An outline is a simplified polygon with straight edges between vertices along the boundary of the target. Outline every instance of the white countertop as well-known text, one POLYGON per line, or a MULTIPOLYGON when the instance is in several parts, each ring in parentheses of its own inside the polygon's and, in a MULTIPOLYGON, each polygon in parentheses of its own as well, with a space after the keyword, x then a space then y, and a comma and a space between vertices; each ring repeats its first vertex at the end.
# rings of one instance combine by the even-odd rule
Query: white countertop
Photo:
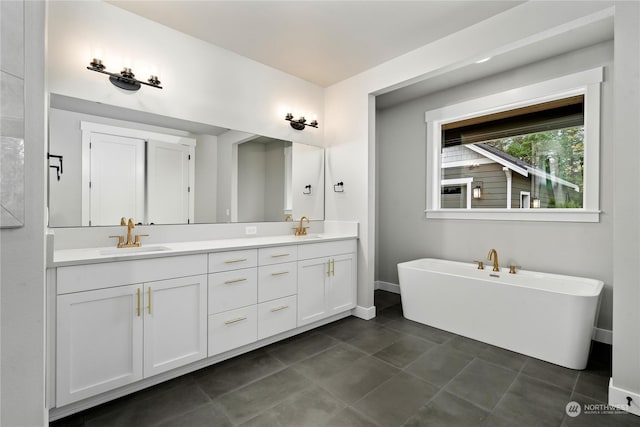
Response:
POLYGON ((312 234, 305 236, 284 235, 199 241, 161 243, 145 245, 137 248, 118 248, 114 246, 57 250, 53 251, 53 259, 48 263, 48 267, 52 268, 64 266, 120 261, 186 255, 233 250, 275 246, 325 242, 358 238, 356 234, 324 234, 312 234))

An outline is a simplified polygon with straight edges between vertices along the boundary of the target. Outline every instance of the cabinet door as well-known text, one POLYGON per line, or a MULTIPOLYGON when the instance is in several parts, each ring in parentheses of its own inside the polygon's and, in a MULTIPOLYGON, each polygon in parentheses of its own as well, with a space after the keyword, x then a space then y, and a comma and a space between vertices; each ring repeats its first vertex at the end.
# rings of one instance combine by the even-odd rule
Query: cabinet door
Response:
POLYGON ((206 357, 207 347, 206 343, 207 313, 206 275, 202 275, 147 283, 144 288, 144 376, 148 377, 192 362, 206 357))
POLYGON ((327 290, 327 297, 329 314, 334 314, 348 310, 356 306, 357 291, 356 284, 356 275, 355 254, 346 254, 333 257, 330 260, 330 273, 327 290))
POLYGON ((143 351, 142 346, 143 324, 141 301, 142 285, 130 285, 101 290, 87 291, 57 296, 56 397, 56 406, 62 406, 139 380, 143 377, 142 361, 143 351))
POLYGON ((298 319, 297 326, 299 327, 323 318, 328 315, 327 308, 328 307, 325 290, 325 282, 329 277, 329 258, 317 258, 298 262, 298 319))

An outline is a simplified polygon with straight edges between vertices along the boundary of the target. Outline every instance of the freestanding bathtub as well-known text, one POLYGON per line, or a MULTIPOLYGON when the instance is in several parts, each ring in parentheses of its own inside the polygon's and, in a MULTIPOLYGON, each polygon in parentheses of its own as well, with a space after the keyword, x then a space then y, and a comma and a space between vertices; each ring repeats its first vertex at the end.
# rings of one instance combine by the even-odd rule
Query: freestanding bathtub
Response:
POLYGON ((519 270, 516 275, 503 268, 500 272, 493 272, 490 265, 479 271, 475 264, 425 258, 398 264, 399 279, 404 316, 408 319, 559 365, 574 369, 586 369, 594 324, 596 319, 603 282, 592 279, 519 270))

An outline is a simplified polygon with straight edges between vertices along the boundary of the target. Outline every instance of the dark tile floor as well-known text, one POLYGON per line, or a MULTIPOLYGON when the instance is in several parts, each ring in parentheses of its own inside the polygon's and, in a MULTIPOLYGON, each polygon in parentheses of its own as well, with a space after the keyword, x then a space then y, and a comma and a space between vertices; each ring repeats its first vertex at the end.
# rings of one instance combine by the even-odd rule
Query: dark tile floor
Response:
POLYGON ((626 414, 582 414, 572 418, 564 413, 570 400, 582 403, 606 403, 608 381, 611 374, 611 347, 594 342, 588 368, 584 371, 570 370, 403 319, 399 295, 376 290, 375 299, 378 316, 369 322, 350 317, 317 329, 52 423, 56 427, 137 426, 290 426, 295 427, 318 426, 530 426, 640 426, 640 417, 626 414))

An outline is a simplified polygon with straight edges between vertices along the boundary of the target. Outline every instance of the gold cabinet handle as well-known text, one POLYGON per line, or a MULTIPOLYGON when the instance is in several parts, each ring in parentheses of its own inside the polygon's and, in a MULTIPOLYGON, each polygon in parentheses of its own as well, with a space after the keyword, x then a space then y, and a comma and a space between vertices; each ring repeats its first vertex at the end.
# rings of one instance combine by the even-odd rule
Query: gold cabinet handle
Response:
POLYGON ((283 310, 289 308, 289 306, 284 305, 286 306, 282 306, 275 308, 274 308, 269 311, 274 312, 275 312, 283 310))
POLYGON ((290 254, 288 253, 285 253, 281 254, 275 254, 271 255, 272 258, 276 258, 290 256, 290 254))
POLYGON ((140 317, 141 313, 140 302, 141 304, 141 292, 140 288, 137 288, 137 316, 140 317))
POLYGON ((289 271, 284 271, 280 272, 275 272, 270 275, 274 276, 278 276, 282 275, 289 274, 289 271))
POLYGON ((240 278, 242 279, 237 279, 225 281, 224 284, 231 284, 243 282, 248 280, 245 278, 240 278))
POLYGON ((242 258, 240 259, 235 259, 224 261, 225 264, 230 264, 235 263, 248 261, 247 260, 246 258, 242 258))
POLYGON ((331 259, 331 275, 335 276, 335 260, 333 259, 331 259))
POLYGON ((331 267, 331 260, 328 260, 327 263, 327 276, 330 276, 331 272, 330 265, 331 267))
POLYGON ((238 318, 226 321, 225 320, 225 325, 229 325, 237 323, 247 319, 248 318, 243 316, 238 318))
POLYGON ((151 301, 151 289, 149 286, 148 291, 148 314, 150 315, 152 314, 151 301))

